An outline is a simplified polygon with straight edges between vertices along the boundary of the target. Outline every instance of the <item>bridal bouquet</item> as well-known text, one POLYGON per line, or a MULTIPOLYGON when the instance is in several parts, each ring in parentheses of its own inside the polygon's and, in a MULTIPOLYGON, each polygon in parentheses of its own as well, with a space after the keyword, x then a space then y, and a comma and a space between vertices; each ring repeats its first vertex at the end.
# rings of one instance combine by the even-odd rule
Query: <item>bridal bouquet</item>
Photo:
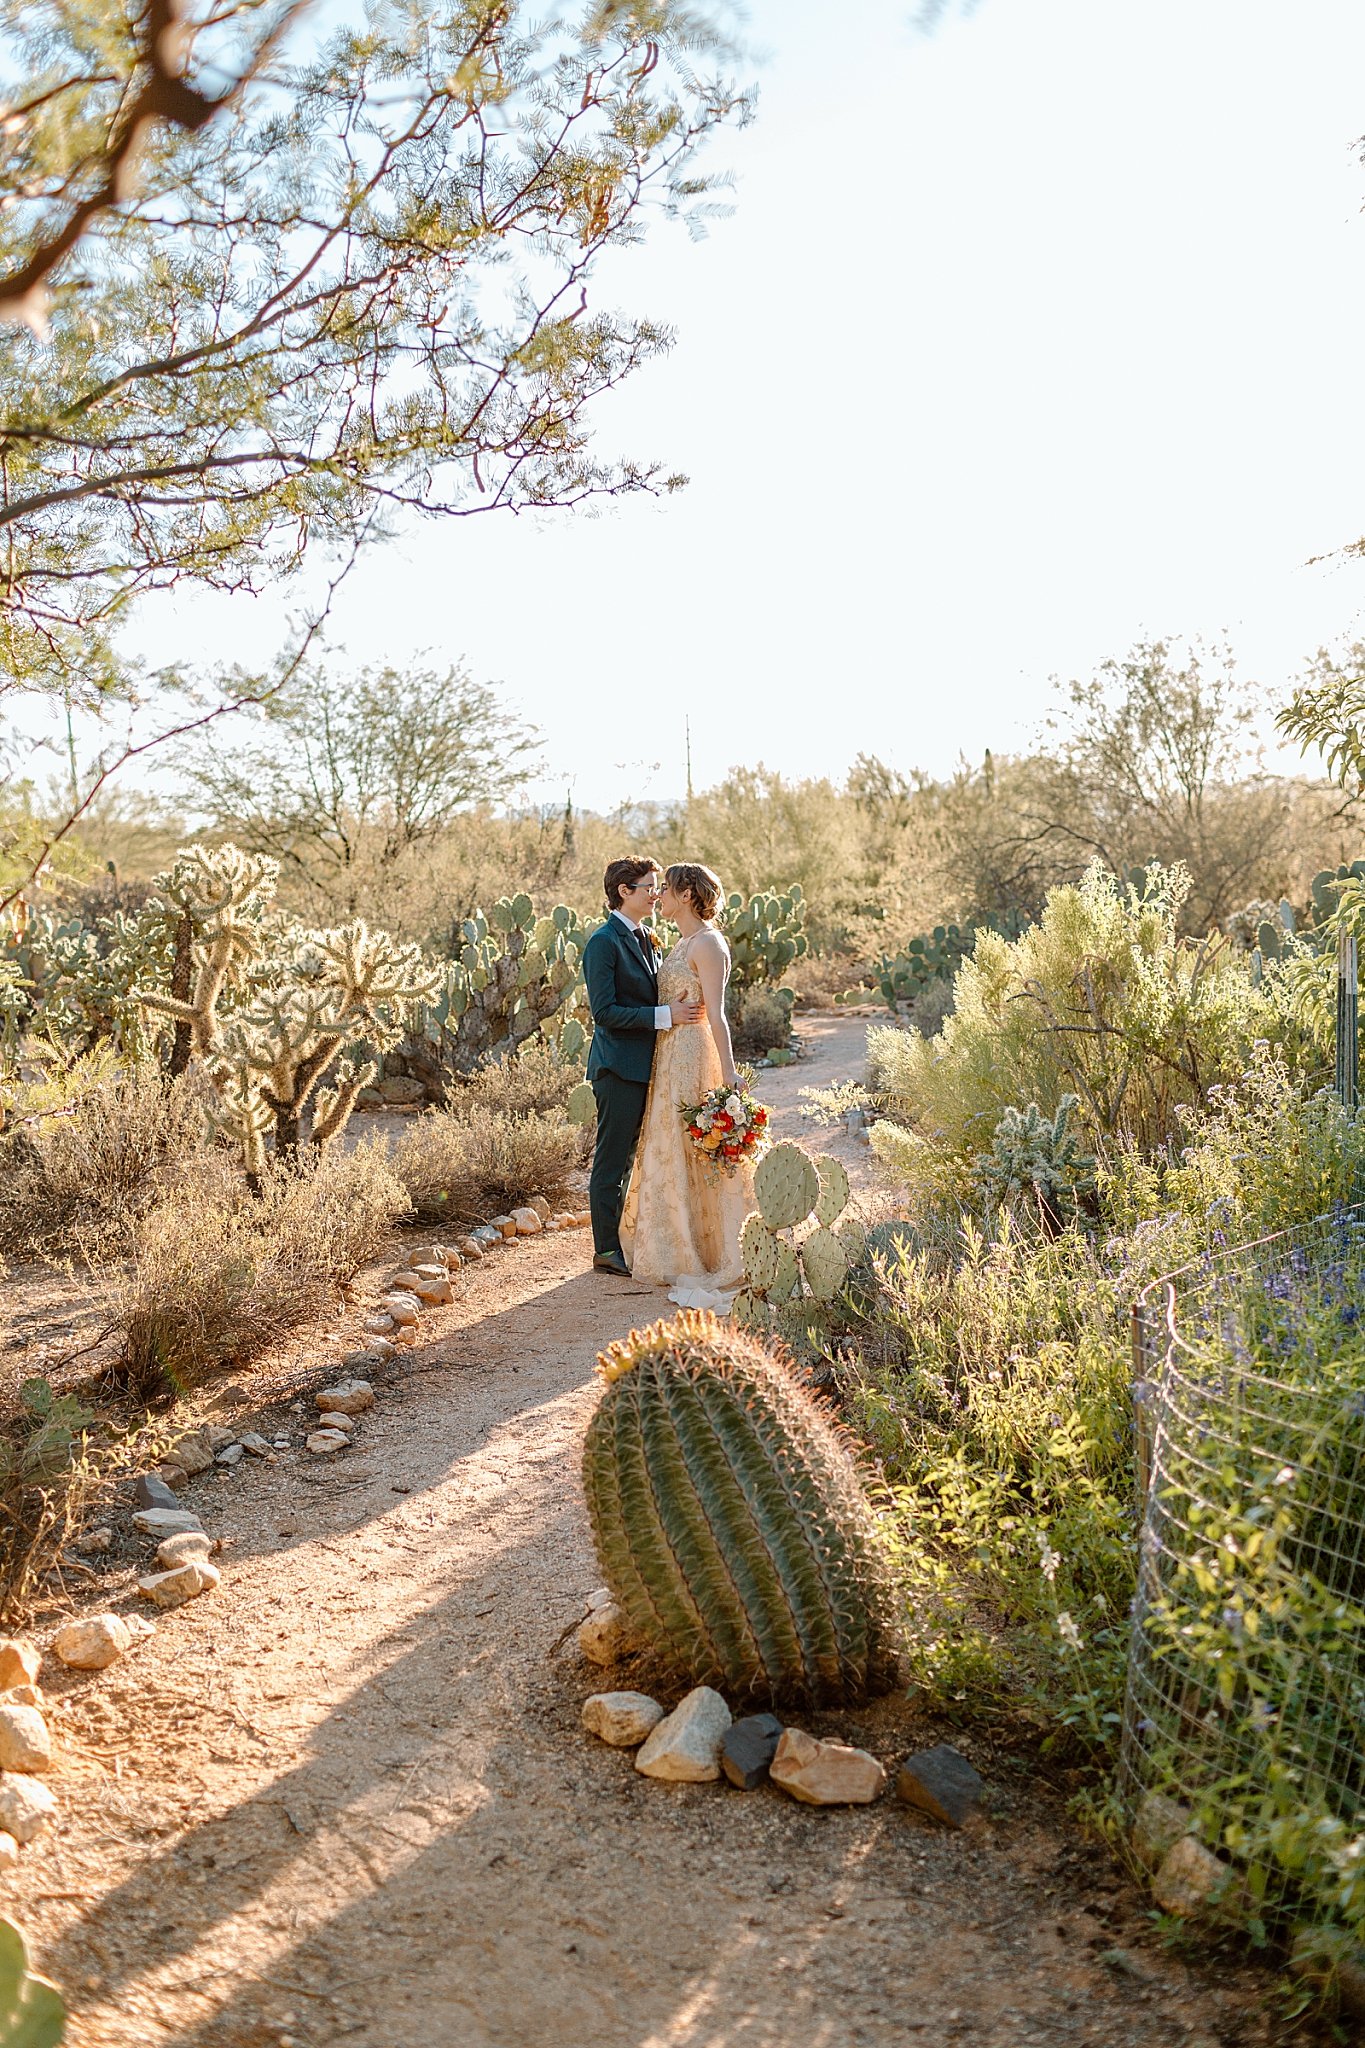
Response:
POLYGON ((682 1119, 688 1138, 705 1159, 729 1175, 743 1162, 754 1163, 768 1144, 769 1108, 754 1100, 743 1080, 736 1089, 722 1085, 707 1094, 699 1104, 681 1106, 682 1119))

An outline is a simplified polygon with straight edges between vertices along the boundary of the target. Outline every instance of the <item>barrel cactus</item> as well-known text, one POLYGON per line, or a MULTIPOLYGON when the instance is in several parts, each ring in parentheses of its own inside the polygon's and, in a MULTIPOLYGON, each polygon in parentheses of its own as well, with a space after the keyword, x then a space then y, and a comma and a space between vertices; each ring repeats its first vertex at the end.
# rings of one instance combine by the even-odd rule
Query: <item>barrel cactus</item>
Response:
POLYGON ((885 1690, 895 1681, 897 1649, 892 1598, 871 1515, 849 1453, 835 1428, 797 1385, 778 1356, 752 1335, 705 1312, 686 1311, 614 1344, 598 1361, 605 1388, 588 1427, 582 1472, 595 1543, 604 1577, 637 1638, 688 1682, 713 1684, 733 1700, 839 1705, 885 1690))

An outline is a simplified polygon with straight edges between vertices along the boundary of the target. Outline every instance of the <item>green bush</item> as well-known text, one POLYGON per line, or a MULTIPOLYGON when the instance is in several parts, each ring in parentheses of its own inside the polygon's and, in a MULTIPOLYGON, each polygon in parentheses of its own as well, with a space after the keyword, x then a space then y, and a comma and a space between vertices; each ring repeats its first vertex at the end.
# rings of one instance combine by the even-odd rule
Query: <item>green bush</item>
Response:
POLYGON ((762 1058, 770 1049, 786 1047, 792 1037, 793 992, 762 985, 743 987, 732 983, 726 993, 726 1008, 736 1055, 743 1059, 762 1058))
POLYGON ((1243 1072, 1259 1038, 1296 1047, 1298 1040, 1269 978, 1254 986, 1245 957, 1219 936, 1198 943, 1179 937, 1177 919, 1188 881, 1181 871, 1149 870, 1142 894, 1095 864, 1078 885, 1052 890, 1039 922, 1013 941, 985 931, 954 982, 954 1010, 935 1039, 888 1027, 869 1032, 869 1085, 886 1118, 873 1133, 876 1150, 892 1175, 926 1195, 961 1199, 1005 1112, 1032 1103, 1051 1119, 1067 1093, 1077 1096, 1077 1118, 1087 1146, 1101 1155, 1127 1145, 1147 1154, 1180 1137, 1180 1114, 1243 1072))
POLYGON ((411 1121, 392 1154, 393 1169, 407 1189, 414 1209, 423 1220, 469 1225, 513 1208, 539 1193, 552 1202, 566 1194, 584 1159, 585 1130, 568 1122, 562 1110, 506 1116, 484 1104, 459 1114, 434 1109, 411 1121))

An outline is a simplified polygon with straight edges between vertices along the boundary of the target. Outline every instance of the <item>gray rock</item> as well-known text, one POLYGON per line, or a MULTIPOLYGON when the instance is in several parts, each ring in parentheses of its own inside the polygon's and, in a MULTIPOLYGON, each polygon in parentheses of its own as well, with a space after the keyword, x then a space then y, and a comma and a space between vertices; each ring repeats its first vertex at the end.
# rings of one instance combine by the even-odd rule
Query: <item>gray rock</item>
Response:
POLYGON ((246 1454, 244 1445, 238 1441, 229 1444, 216 1453, 216 1463, 231 1468, 240 1463, 246 1454))
POLYGON ((56 1799, 47 1785, 35 1777, 20 1773, 5 1773, 0 1779, 0 1828, 23 1846, 35 1839, 49 1823, 56 1810, 56 1799))
POLYGON ((139 1475, 134 1485, 134 1496, 139 1506, 146 1509, 160 1509, 178 1512, 177 1496, 163 1478, 156 1474, 145 1473, 139 1475))
POLYGON ((271 1453, 271 1444, 258 1432, 246 1432, 239 1440, 242 1448, 255 1457, 268 1457, 271 1453))
POLYGON ((974 1813, 985 1790, 984 1782, 966 1759, 952 1745, 940 1744, 926 1751, 911 1755, 901 1766, 896 1779, 896 1794, 900 1799, 953 1828, 963 1828, 974 1813))
POLYGON ((352 1379, 326 1387, 315 1395, 315 1407, 322 1412, 335 1411, 351 1417, 360 1414, 374 1406, 374 1390, 366 1380, 352 1379))
POLYGON ((771 1781, 803 1803, 822 1806, 872 1803, 886 1786, 886 1769, 869 1752, 835 1741, 818 1739, 801 1730, 787 1727, 779 1739, 770 1768, 771 1781))
POLYGON ((584 1727, 604 1742, 615 1747, 635 1747, 644 1741, 665 1716, 662 1706, 649 1697, 633 1690, 592 1695, 584 1702, 581 1719, 584 1727))
POLYGON ((63 1663, 73 1668, 91 1670, 106 1668, 126 1652, 132 1641, 126 1622, 117 1614, 106 1613, 69 1620, 57 1631, 51 1646, 54 1655, 63 1663))
POLYGON ((750 1791, 768 1782, 770 1768, 784 1725, 771 1713, 759 1713, 734 1721, 724 1734, 721 1753, 722 1769, 727 1780, 738 1789, 750 1791))
POLYGON ((76 1539, 72 1547, 81 1555, 105 1553, 111 1548, 113 1540, 113 1530, 108 1526, 100 1525, 85 1532, 76 1539))
POLYGON ((220 1582, 220 1573, 214 1565, 205 1561, 187 1561, 161 1573, 138 1578, 138 1590, 141 1596, 150 1600, 160 1608, 167 1609, 179 1606, 217 1587, 220 1582))
POLYGON ((675 1710, 656 1726, 636 1756, 635 1768, 644 1775, 675 1782, 707 1782, 719 1779, 721 1743, 731 1720, 730 1710, 721 1696, 710 1687, 700 1686, 688 1693, 675 1710))
POLYGON ((52 1759, 51 1738, 43 1715, 34 1706, 12 1703, 10 1699, 0 1696, 0 1770, 34 1773, 49 1770, 52 1759))
POLYGON ((198 1515, 187 1509, 158 1506, 135 1512, 132 1517, 133 1524, 141 1533, 158 1538, 191 1530, 201 1530, 203 1525, 198 1515))

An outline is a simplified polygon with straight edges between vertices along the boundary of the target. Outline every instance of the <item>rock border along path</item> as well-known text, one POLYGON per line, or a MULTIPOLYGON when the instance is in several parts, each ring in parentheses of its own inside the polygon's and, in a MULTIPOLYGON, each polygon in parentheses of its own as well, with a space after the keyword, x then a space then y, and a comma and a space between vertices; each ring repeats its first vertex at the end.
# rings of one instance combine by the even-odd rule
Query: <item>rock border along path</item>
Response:
MULTIPOLYGON (((73 2005, 70 2048, 550 2048, 902 2048, 906 2041, 1204 2048, 1273 2038, 1251 2009, 1263 1981, 1240 1966, 1217 1979, 1139 1945, 1141 1902, 1065 1821, 1062 1799, 964 1733, 890 1701, 864 1713, 810 1717, 812 1732, 864 1746, 887 1762, 940 1738, 960 1741, 998 1792, 995 1817, 952 1836, 897 1804, 820 1812, 772 1791, 655 1783, 580 1727, 580 1706, 604 1676, 554 1644, 578 1620, 598 1579, 576 1469, 597 1349, 665 1306, 656 1291, 591 1274, 581 1233, 523 1241, 465 1272, 453 1304, 424 1314, 418 1345, 394 1364, 356 1449, 335 1459, 249 1465, 216 1481, 212 1522, 231 1560, 220 1590, 166 1617, 136 1655, 96 1674, 45 1672, 63 1818, 5 1879, 0 1902, 25 1928, 34 1965, 57 1978, 73 2005)), ((798 1088, 856 1070, 862 1026, 822 1017, 805 1026, 813 1059, 762 1082, 792 1136, 798 1088)))

